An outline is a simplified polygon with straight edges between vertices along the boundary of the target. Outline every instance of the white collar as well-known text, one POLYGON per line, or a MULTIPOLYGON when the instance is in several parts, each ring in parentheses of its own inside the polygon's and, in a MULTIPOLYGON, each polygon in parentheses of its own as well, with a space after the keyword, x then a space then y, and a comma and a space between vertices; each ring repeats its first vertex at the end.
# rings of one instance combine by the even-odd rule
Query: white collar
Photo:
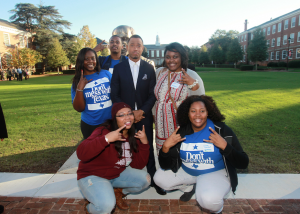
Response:
POLYGON ((141 62, 140 58, 139 61, 135 62, 131 60, 130 60, 129 56, 128 59, 130 66, 132 66, 136 64, 136 65, 140 66, 140 60, 141 62))

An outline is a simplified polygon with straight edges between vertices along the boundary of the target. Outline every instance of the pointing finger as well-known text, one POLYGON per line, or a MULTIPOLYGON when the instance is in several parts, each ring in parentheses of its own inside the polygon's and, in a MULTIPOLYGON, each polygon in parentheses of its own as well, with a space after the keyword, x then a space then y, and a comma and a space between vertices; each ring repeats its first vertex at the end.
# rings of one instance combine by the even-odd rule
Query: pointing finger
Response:
POLYGON ((116 130, 117 131, 119 132, 127 126, 125 125, 116 130))
POLYGON ((81 68, 81 77, 80 77, 82 80, 83 76, 83 70, 81 68))
POLYGON ((180 126, 178 126, 173 133, 177 134, 178 129, 179 131, 180 126))
POLYGON ((210 127, 209 126, 210 132, 211 130, 214 134, 218 134, 215 130, 210 127))
POLYGON ((88 82, 88 83, 92 81, 94 79, 90 79, 88 82))

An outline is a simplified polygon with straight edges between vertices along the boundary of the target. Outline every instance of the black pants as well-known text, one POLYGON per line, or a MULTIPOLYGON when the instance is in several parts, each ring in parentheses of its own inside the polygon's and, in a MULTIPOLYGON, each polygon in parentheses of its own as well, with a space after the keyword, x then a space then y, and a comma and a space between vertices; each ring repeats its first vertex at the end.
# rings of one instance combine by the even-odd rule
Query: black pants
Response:
POLYGON ((83 135, 84 139, 87 139, 92 133, 96 128, 100 126, 100 124, 98 125, 90 125, 81 120, 80 127, 81 127, 81 131, 83 135))
POLYGON ((19 81, 22 81, 22 74, 19 74, 19 81))
POLYGON ((11 76, 8 76, 9 81, 11 81, 11 76))

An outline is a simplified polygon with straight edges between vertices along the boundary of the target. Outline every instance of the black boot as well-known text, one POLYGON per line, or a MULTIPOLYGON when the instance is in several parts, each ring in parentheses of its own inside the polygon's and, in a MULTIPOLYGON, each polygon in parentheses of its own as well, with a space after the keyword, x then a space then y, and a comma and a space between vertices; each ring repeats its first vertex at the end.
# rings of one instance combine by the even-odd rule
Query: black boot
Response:
POLYGON ((193 187, 192 191, 188 192, 184 192, 184 193, 180 198, 181 201, 186 202, 190 200, 195 193, 196 184, 194 184, 193 187))

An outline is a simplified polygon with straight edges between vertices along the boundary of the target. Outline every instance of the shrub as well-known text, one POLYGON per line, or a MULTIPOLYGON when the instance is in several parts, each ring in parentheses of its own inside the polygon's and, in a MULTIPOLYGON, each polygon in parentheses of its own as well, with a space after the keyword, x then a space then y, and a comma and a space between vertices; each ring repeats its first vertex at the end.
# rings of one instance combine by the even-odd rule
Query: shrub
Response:
POLYGON ((278 62, 278 67, 287 67, 287 63, 285 62, 278 62))
POLYGON ((245 63, 240 63, 235 67, 238 68, 239 68, 244 65, 248 65, 245 63))
POLYGON ((62 70, 63 74, 75 74, 75 70, 63 70, 63 72, 62 70))
POLYGON ((278 63, 276 62, 270 62, 266 65, 269 67, 278 67, 278 63))
POLYGON ((243 71, 249 70, 253 70, 253 67, 255 66, 251 65, 244 65, 240 67, 240 70, 243 71))
POLYGON ((300 60, 293 60, 288 63, 289 68, 300 68, 300 60))

